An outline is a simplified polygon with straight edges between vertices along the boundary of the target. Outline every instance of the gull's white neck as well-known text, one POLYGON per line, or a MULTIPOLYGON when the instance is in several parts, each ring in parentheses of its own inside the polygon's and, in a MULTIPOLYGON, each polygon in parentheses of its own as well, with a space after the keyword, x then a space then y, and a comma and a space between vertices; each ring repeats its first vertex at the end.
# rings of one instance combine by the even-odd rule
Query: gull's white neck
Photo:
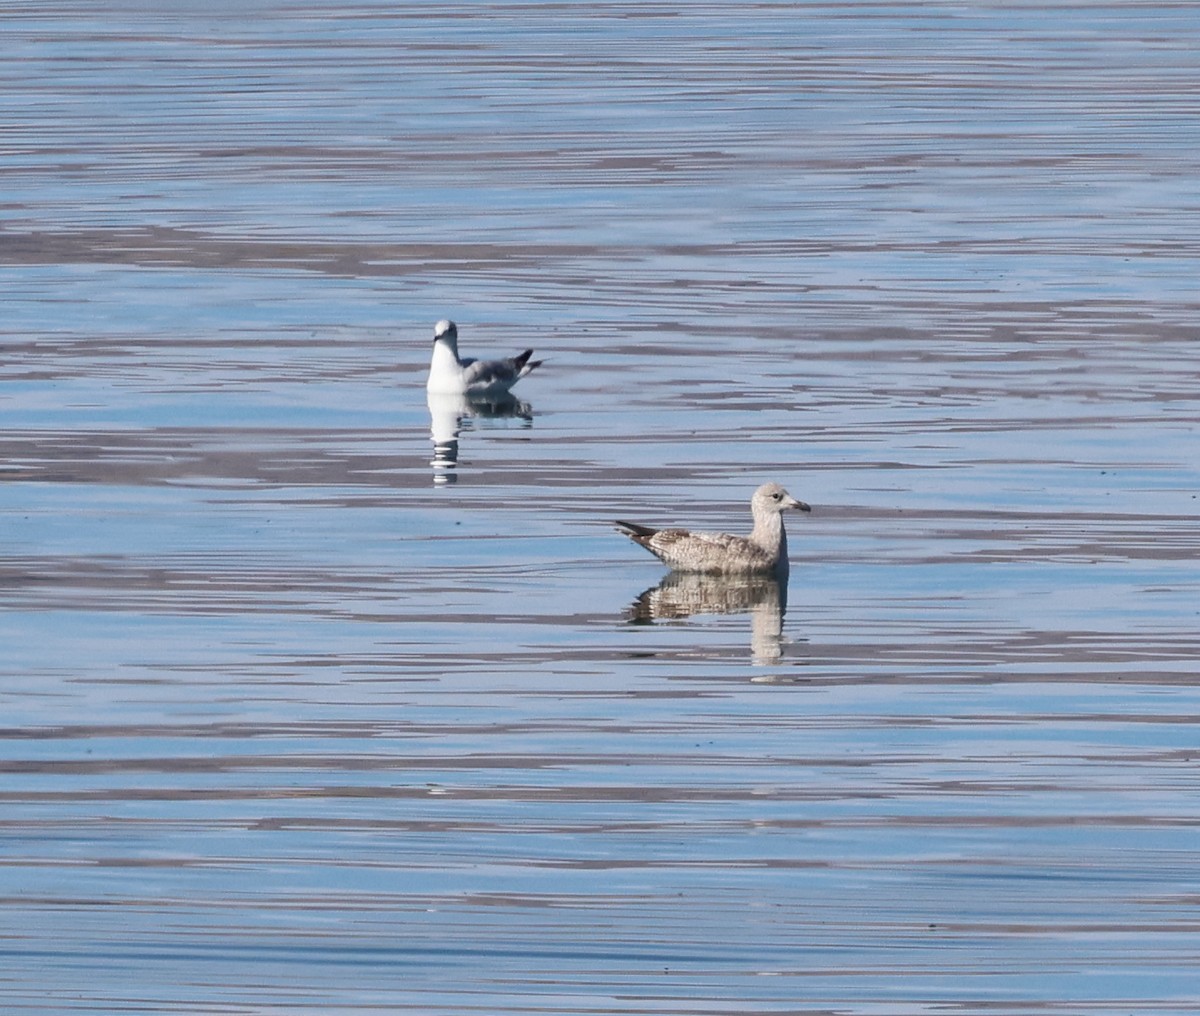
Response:
POLYGON ((773 556, 779 555, 782 560, 786 560, 787 548, 786 535, 781 512, 764 512, 755 516, 755 525, 749 539, 754 543, 773 556))
POLYGON ((429 390, 437 391, 441 390, 458 391, 462 390, 462 367, 456 352, 448 342, 441 340, 434 343, 427 386, 429 390))

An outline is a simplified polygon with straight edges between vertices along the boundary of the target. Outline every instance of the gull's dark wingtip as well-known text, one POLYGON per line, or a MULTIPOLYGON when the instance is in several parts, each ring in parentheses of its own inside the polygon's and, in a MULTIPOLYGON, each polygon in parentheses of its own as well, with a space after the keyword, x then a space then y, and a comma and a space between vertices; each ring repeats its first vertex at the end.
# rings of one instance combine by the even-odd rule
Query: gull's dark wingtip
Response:
POLYGON ((615 520, 613 524, 617 527, 619 531, 632 538, 648 538, 654 535, 658 530, 638 524, 619 520, 615 520))

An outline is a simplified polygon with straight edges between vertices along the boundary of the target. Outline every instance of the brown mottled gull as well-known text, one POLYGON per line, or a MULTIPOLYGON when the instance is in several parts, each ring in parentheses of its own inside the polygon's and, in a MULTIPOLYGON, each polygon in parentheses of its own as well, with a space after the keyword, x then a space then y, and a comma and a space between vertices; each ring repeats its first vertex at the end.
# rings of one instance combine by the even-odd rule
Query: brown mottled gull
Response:
POLYGON ((435 325, 434 344, 427 386, 427 391, 442 394, 464 394, 474 396, 492 396, 507 392, 520 379, 541 365, 542 361, 531 361, 532 350, 527 350, 511 358, 492 360, 461 359, 458 354, 456 325, 450 320, 441 320, 435 325))
POLYGON ((654 554, 675 571, 720 574, 786 573, 788 569, 787 541, 781 512, 788 509, 811 511, 810 506, 794 498, 779 484, 767 483, 756 490, 751 501, 754 529, 748 538, 721 533, 695 532, 679 529, 656 530, 639 524, 617 521, 616 525, 635 542, 654 554))

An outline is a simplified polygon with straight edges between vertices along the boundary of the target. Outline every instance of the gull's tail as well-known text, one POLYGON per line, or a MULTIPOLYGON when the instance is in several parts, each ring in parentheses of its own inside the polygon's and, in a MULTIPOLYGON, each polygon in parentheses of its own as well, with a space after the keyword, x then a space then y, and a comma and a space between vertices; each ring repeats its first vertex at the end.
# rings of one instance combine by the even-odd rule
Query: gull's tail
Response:
POLYGON ((541 360, 529 360, 533 353, 532 349, 528 349, 511 359, 518 372, 518 379, 523 378, 545 362, 541 360))
POLYGON ((657 533, 658 530, 638 524, 619 520, 615 520, 614 524, 620 531, 636 540, 643 540, 648 539, 657 533))

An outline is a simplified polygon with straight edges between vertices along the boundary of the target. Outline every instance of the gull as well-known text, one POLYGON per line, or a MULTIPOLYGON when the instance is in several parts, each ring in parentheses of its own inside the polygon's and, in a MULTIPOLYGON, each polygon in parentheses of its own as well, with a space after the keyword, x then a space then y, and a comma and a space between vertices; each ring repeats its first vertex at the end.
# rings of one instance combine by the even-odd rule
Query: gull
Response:
POLYGON ((785 577, 789 567, 786 536, 781 512, 790 509, 811 512, 810 506, 794 498, 779 484, 771 482, 758 487, 750 502, 755 527, 748 538, 723 533, 695 532, 675 528, 658 530, 634 523, 616 521, 616 526, 636 543, 652 553, 675 571, 727 575, 767 573, 785 577))
POLYGON ((429 392, 475 396, 494 396, 506 392, 520 379, 540 365, 542 361, 531 361, 532 350, 526 350, 515 357, 493 360, 460 359, 457 348, 457 328, 453 321, 441 320, 435 325, 433 352, 427 386, 429 392))

